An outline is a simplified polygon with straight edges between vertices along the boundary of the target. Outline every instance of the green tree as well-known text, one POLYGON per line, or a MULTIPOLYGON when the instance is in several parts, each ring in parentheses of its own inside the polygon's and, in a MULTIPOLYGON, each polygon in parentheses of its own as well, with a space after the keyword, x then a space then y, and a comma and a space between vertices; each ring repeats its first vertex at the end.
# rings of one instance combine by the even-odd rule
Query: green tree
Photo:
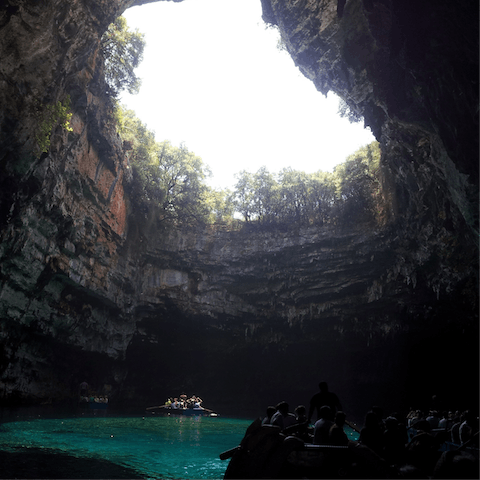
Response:
POLYGON ((232 201, 235 211, 241 214, 246 222, 254 221, 265 224, 306 225, 358 221, 368 221, 379 220, 379 215, 386 208, 379 177, 381 153, 378 142, 373 142, 348 157, 344 163, 337 166, 334 173, 318 171, 310 174, 290 168, 286 168, 276 175, 271 173, 264 166, 254 174, 242 171, 236 175, 237 181, 232 197, 232 201))
POLYGON ((234 206, 231 200, 232 192, 227 189, 223 190, 211 189, 206 197, 208 206, 210 212, 209 223, 213 224, 216 223, 231 223, 234 215, 234 206))
POLYGON ((280 195, 282 203, 281 216, 284 221, 291 223, 305 223, 307 217, 308 199, 308 193, 307 176, 306 172, 294 170, 290 167, 282 170, 279 175, 280 195))
POLYGON ((235 185, 233 194, 231 198, 231 201, 236 212, 240 213, 244 218, 247 223, 255 218, 255 209, 254 196, 255 192, 254 187, 254 179, 252 174, 244 170, 234 175, 238 182, 235 185))
POLYGON ((201 223, 212 223, 216 221, 227 221, 233 213, 233 207, 226 202, 228 192, 214 190, 206 185, 206 178, 211 175, 209 168, 183 144, 179 147, 172 146, 168 141, 156 142, 154 135, 136 116, 133 111, 117 104, 115 110, 115 119, 118 133, 123 141, 129 165, 132 171, 132 180, 126 187, 129 197, 136 212, 146 215, 154 211, 160 221, 169 221, 176 224, 191 225, 201 223))
POLYGON ((340 116, 348 119, 350 123, 358 123, 362 121, 363 117, 356 107, 351 106, 346 100, 340 98, 337 112, 340 116))
POLYGON ((278 211, 278 187, 274 175, 269 172, 265 166, 263 166, 252 176, 253 198, 253 212, 255 217, 262 223, 270 223, 275 221, 278 211))
POLYGON ((145 44, 144 35, 137 30, 131 31, 128 27, 126 19, 120 15, 108 28, 101 40, 101 48, 103 53, 105 64, 105 77, 108 89, 108 93, 113 97, 117 97, 122 90, 126 90, 132 94, 138 93, 142 81, 137 77, 134 71, 142 61, 145 44))
POLYGON ((337 166, 334 171, 335 175, 337 206, 338 208, 337 213, 342 221, 346 222, 354 220, 372 220, 376 218, 379 206, 379 202, 382 202, 381 187, 378 174, 379 170, 380 150, 377 142, 373 142, 372 144, 361 148, 347 158, 345 162, 337 166))
POLYGON ((163 211, 163 219, 173 220, 177 222, 188 223, 198 222, 207 223, 210 214, 209 203, 210 188, 205 183, 206 177, 211 175, 209 168, 203 164, 201 158, 196 156, 183 145, 175 147, 166 141, 160 143, 156 161, 152 164, 154 181, 160 194, 160 205, 163 211))
POLYGON ((128 144, 128 150, 132 152, 129 157, 131 162, 137 165, 142 164, 148 164, 152 162, 156 153, 157 145, 154 134, 148 127, 139 120, 134 111, 127 108, 117 103, 114 109, 114 117, 117 131, 124 143, 128 144))
POLYGON ((130 198, 133 202, 137 211, 146 214, 154 203, 159 201, 159 192, 152 176, 153 172, 152 166, 155 162, 158 146, 153 133, 136 116, 134 110, 129 110, 117 103, 114 110, 114 117, 116 124, 117 131, 124 143, 125 148, 128 161, 128 169, 132 169, 132 182, 126 187, 130 198))
POLYGON ((330 222, 332 209, 335 203, 336 196, 335 195, 335 186, 333 174, 329 172, 318 171, 309 175, 308 178, 308 193, 309 215, 309 223, 316 223, 321 224, 330 222))

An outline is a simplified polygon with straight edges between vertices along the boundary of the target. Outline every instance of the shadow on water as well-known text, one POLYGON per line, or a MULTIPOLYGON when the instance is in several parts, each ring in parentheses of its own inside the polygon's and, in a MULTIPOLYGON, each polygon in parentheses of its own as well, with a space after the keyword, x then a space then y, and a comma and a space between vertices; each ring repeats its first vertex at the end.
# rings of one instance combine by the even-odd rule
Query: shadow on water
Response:
POLYGON ((88 409, 62 409, 42 406, 38 407, 6 408, 0 409, 0 478, 119 478, 222 478, 227 464, 219 458, 219 454, 227 448, 235 447, 241 440, 251 420, 217 417, 164 416, 142 411, 117 411, 108 409, 95 411, 88 409))
POLYGON ((139 479, 144 477, 132 470, 105 460, 78 458, 59 452, 47 451, 43 449, 29 448, 22 449, 20 448, 13 452, 0 451, 0 478, 4 479, 9 478, 29 479, 38 478, 58 479, 62 478, 95 479, 139 479))
MULTIPOLYGON (((4 479, 9 478, 28 479, 32 478, 65 479, 69 478, 88 479, 114 478, 123 479, 139 479, 144 477, 134 470, 122 466, 106 460, 91 458, 79 458, 54 449, 36 448, 29 447, 25 448, 18 447, 10 451, 0 450, 0 478, 4 479)), ((0 436, 2 431, 2 424, 18 421, 44 418, 71 418, 87 416, 105 416, 107 411, 90 411, 76 407, 68 406, 60 408, 49 405, 18 407, 8 407, 0 408, 0 436)))

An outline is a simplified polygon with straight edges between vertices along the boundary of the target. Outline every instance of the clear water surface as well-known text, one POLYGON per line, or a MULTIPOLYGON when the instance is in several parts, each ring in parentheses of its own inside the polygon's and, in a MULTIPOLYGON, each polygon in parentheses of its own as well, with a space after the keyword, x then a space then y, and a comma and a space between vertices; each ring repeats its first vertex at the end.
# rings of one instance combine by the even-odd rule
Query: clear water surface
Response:
MULTIPOLYGON (((122 417, 95 416, 90 417, 46 419, 42 418, 6 423, 0 426, 0 449, 7 451, 29 448, 38 448, 70 455, 80 458, 92 458, 111 461, 118 465, 136 470, 143 478, 210 479, 223 478, 229 460, 219 460, 219 454, 239 444, 252 420, 215 417, 150 416, 122 417)), ((353 440, 354 431, 347 432, 353 440)))
POLYGON ((52 450, 78 457, 108 460, 122 466, 134 469, 145 478, 159 478, 204 479, 223 478, 228 462, 219 459, 220 453, 239 444, 252 420, 234 419, 216 417, 147 416, 143 417, 92 417, 49 419, 36 419, 2 424, 0 431, 0 449, 10 451, 20 448, 38 448, 52 450))

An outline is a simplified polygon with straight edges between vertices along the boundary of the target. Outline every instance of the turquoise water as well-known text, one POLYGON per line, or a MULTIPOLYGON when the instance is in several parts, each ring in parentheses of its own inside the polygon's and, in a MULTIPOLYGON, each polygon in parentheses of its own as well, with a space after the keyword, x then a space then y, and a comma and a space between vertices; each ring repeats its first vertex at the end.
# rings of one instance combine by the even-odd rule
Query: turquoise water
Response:
POLYGON ((58 419, 39 419, 3 424, 0 431, 0 449, 10 451, 20 448, 32 448, 51 449, 77 457, 103 459, 134 470, 146 478, 156 478, 207 479, 222 478, 228 463, 219 459, 220 453, 239 444, 252 420, 231 419, 218 417, 173 417, 148 416, 144 417, 101 417, 58 419))
MULTIPOLYGON (((5 423, 0 427, 0 450, 11 451, 22 449, 42 449, 70 455, 79 458, 91 458, 110 461, 120 466, 136 470, 143 478, 210 479, 222 478, 229 461, 219 460, 219 454, 239 444, 252 420, 212 417, 182 417, 168 416, 120 417, 90 417, 50 419, 43 418, 5 423)), ((353 441, 357 436, 354 431, 346 428, 346 432, 353 441)))

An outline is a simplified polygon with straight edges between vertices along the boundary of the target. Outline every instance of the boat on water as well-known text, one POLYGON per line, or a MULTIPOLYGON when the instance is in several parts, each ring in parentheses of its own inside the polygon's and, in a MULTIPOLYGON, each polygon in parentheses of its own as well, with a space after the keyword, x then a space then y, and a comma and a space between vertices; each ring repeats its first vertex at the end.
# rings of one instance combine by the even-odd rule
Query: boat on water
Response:
POLYGON ((199 397, 193 396, 189 398, 183 393, 179 398, 169 399, 163 405, 148 407, 145 410, 166 415, 200 416, 218 416, 218 414, 214 411, 201 406, 202 401, 199 397))
MULTIPOLYGON (((289 479, 378 478, 399 478, 401 465, 393 465, 363 444, 355 441, 349 441, 347 445, 318 445, 305 442, 294 436, 287 436, 282 433, 280 427, 273 425, 265 425, 259 417, 247 429, 244 437, 239 445, 220 454, 220 460, 230 459, 223 479, 235 479, 282 478, 289 479)), ((434 471, 442 474, 436 478, 479 478, 478 467, 478 432, 470 441, 460 445, 455 445, 448 442, 437 441, 433 435, 420 432, 407 447, 404 467, 420 466, 431 475, 434 471)))
MULTIPOLYGON (((227 479, 284 478, 290 479, 299 478, 358 478, 350 475, 356 454, 352 443, 347 446, 315 445, 306 443, 299 438, 282 435, 280 427, 272 425, 262 425, 260 417, 248 427, 245 436, 239 446, 220 454, 220 460, 230 460, 223 478, 227 479)), ((383 476, 372 477, 366 476, 361 478, 388 478, 383 476)))
POLYGON ((85 397, 81 397, 79 403, 79 407, 92 410, 106 410, 108 406, 108 399, 105 397, 89 397, 91 398, 85 397))
POLYGON ((161 405, 156 407, 148 407, 147 410, 152 411, 166 415, 201 416, 217 416, 219 415, 211 410, 200 407, 201 408, 174 408, 170 406, 161 405))

